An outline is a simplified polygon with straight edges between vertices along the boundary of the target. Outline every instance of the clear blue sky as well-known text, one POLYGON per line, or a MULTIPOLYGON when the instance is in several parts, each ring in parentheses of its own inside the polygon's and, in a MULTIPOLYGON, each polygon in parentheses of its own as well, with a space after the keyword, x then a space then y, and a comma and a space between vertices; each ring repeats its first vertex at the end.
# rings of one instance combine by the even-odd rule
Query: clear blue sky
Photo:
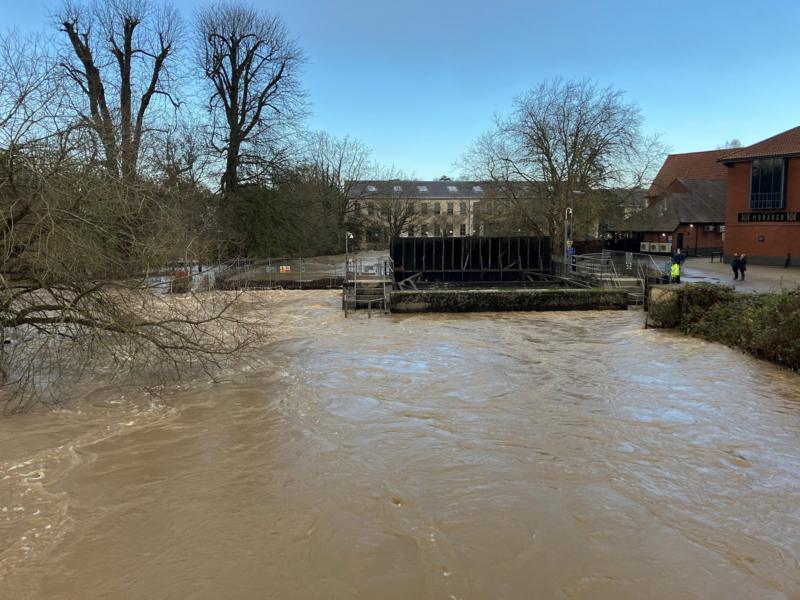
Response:
MULTIPOLYGON (((341 136, 349 134, 371 146, 375 159, 423 179, 458 174, 453 164, 476 136, 488 128, 494 113, 507 111, 514 96, 550 77, 589 78, 621 89, 642 108, 646 133, 660 133, 673 152, 711 149, 736 136, 746 145, 800 124, 800 3, 795 0, 667 0, 595 0, 406 0, 393 2, 377 0, 253 0, 254 5, 280 15, 309 57, 303 81, 314 107, 308 126, 341 136)), ((40 0, 0 0, 5 24, 22 30, 39 29, 57 3, 40 0)), ((196 2, 177 0, 176 4, 189 19, 196 2)))

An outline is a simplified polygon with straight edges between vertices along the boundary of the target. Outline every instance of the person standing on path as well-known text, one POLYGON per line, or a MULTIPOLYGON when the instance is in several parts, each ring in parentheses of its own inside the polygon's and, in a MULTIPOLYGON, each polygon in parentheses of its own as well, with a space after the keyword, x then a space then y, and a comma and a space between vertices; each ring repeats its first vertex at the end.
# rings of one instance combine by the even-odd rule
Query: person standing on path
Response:
POLYGON ((678 264, 682 266, 684 258, 686 257, 682 254, 682 249, 678 248, 672 258, 672 262, 678 264))
POLYGON ((747 255, 743 253, 739 259, 739 264, 740 278, 743 282, 745 279, 745 275, 747 260, 747 255))
POLYGON ((680 262, 673 262, 671 266, 670 273, 670 279, 671 283, 680 284, 680 277, 681 269, 680 262))
POLYGON ((737 280, 739 276, 740 262, 740 258, 738 253, 735 253, 730 263, 732 269, 734 274, 734 280, 737 280))

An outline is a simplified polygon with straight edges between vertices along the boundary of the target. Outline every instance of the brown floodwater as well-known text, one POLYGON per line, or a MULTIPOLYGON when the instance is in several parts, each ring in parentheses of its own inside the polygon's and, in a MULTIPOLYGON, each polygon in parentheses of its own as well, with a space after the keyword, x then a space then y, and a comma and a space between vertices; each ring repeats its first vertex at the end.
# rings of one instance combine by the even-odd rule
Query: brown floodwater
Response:
POLYGON ((720 346, 642 327, 641 312, 533 313, 343 317, 335 292, 280 292, 270 294, 275 337, 258 363, 215 385, 198 382, 155 398, 98 384, 63 409, 0 420, 0 597, 12 599, 317 598, 321 599, 742 598, 800 598, 800 389, 797 375, 720 346))

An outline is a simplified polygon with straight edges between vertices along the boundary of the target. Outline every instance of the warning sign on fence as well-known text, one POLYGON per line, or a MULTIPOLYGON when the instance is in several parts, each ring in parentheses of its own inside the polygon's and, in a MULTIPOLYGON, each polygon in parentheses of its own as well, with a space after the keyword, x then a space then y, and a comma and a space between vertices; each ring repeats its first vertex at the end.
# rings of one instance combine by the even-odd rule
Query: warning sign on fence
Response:
POLYGON ((291 265, 281 265, 279 268, 279 272, 282 273, 290 273, 292 269, 291 270, 291 265))

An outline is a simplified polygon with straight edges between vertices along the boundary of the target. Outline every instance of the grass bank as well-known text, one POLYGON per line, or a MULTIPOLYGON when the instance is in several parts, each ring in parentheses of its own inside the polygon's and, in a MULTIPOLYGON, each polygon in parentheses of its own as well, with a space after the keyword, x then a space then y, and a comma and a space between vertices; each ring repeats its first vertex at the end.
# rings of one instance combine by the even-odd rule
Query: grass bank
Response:
POLYGON ((758 294, 736 294, 731 287, 708 284, 686 284, 678 286, 666 286, 661 289, 663 293, 652 295, 647 323, 655 326, 679 329, 689 335, 739 348, 756 357, 787 366, 796 370, 800 369, 800 289, 758 294))

